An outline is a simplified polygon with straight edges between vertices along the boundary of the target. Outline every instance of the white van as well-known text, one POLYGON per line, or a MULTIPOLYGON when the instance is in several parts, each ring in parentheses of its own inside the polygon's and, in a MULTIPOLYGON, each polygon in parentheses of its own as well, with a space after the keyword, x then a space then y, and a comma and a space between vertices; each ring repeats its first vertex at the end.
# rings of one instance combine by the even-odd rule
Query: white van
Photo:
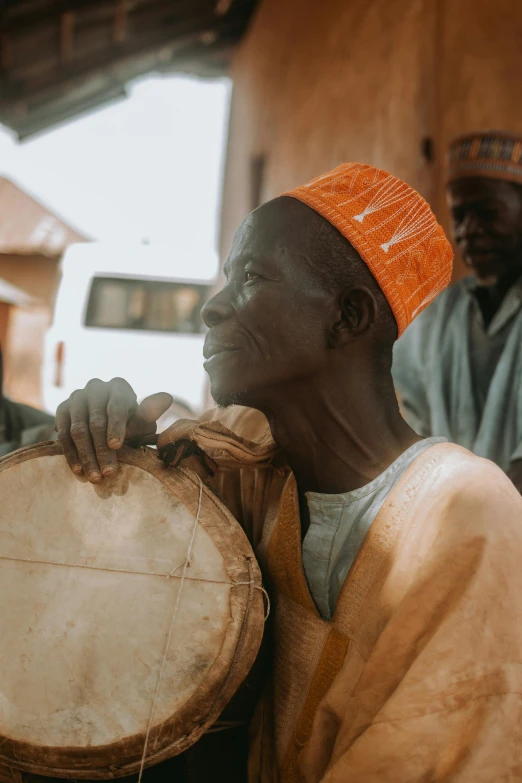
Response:
POLYGON ((217 257, 194 250, 190 259, 185 256, 176 260, 171 250, 146 245, 127 247, 98 243, 85 243, 69 246, 62 262, 62 275, 56 302, 54 321, 46 336, 43 376, 43 402, 48 411, 54 413, 58 404, 69 396, 73 390, 84 387, 88 380, 95 377, 106 380, 119 375, 129 381, 140 399, 158 390, 172 393, 183 416, 198 412, 205 406, 206 382, 202 354, 205 331, 199 312, 208 297, 217 272, 217 257))

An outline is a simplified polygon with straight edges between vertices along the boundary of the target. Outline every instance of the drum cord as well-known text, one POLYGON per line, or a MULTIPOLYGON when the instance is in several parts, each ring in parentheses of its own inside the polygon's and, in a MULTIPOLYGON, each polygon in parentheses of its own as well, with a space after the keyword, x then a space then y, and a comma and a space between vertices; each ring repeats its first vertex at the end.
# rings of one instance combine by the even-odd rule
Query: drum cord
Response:
POLYGON ((271 609, 271 604, 269 596, 267 591, 263 586, 255 585, 250 581, 238 581, 236 582, 232 582, 231 587, 234 587, 242 585, 251 586, 255 589, 260 590, 266 600, 266 608, 264 618, 265 624, 268 619, 270 615, 271 609))
MULTIPOLYGON (((199 495, 197 512, 186 557, 183 566, 180 585, 172 616, 160 669, 155 693, 152 704, 147 727, 137 783, 141 783, 144 770, 153 720, 154 714, 159 696, 165 668, 167 662, 171 639, 179 608, 187 570, 191 563, 193 549, 197 528, 200 520, 203 491, 203 482, 198 475, 199 485, 199 495)), ((252 580, 244 581, 232 582, 231 587, 245 585, 261 591, 266 598, 267 606, 265 614, 265 623, 270 613, 270 600, 267 592, 264 587, 253 584, 252 580)), ((174 575, 172 571, 169 577, 174 575)), ((177 570, 179 566, 172 570, 177 570)))
POLYGON ((145 764, 149 741, 153 718, 160 692, 164 672, 168 656, 172 634, 180 605, 186 573, 192 558, 192 552, 195 539, 196 533, 200 518, 203 492, 203 484, 199 476, 199 495, 197 512, 186 557, 183 568, 180 585, 168 633, 155 693, 151 707, 145 738, 144 745, 138 778, 138 783, 141 783, 145 764))

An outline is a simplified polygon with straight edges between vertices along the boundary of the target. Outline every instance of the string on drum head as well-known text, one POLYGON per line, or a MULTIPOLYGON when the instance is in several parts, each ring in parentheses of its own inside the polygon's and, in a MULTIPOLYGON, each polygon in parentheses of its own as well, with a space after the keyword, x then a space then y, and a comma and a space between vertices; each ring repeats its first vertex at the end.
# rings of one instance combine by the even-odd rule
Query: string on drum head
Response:
MULTIPOLYGON (((161 688, 162 681, 167 659, 173 630, 178 612, 187 570, 191 562, 193 549, 197 528, 200 520, 203 491, 203 482, 198 475, 199 485, 199 495, 197 512, 186 557, 184 563, 177 566, 167 575, 167 578, 171 577, 182 565, 181 581, 168 633, 155 692, 149 717, 138 779, 138 783, 142 783, 142 778, 144 770, 152 725, 155 711, 161 688)), ((267 592, 263 586, 254 585, 250 579, 249 581, 244 581, 232 582, 231 587, 243 585, 248 586, 261 591, 265 597, 267 606, 265 614, 265 623, 268 618, 270 613, 270 600, 267 592)))
POLYGON ((199 495, 197 512, 185 561, 183 565, 183 570, 181 576, 181 580, 172 616, 158 678, 156 689, 151 707, 145 738, 143 751, 138 779, 138 783, 141 783, 145 764, 154 713, 159 695, 173 630, 179 609, 187 568, 189 567, 198 524, 200 519, 203 490, 203 484, 199 476, 199 495))

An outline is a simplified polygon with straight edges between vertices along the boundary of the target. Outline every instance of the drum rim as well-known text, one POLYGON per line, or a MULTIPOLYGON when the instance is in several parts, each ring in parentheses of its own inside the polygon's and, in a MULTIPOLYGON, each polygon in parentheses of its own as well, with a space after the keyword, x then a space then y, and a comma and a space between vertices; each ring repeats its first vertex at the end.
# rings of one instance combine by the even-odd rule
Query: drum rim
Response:
MULTIPOLYGON (((248 674, 257 656, 264 632, 264 606, 261 573, 253 551, 244 531, 228 509, 194 472, 180 468, 165 468, 154 450, 146 447, 132 448, 125 445, 118 453, 118 461, 144 470, 160 481, 196 516, 200 490, 203 496, 200 523, 211 537, 223 558, 224 566, 232 581, 243 583, 231 592, 231 619, 226 629, 220 651, 195 691, 175 715, 154 727, 150 734, 149 748, 162 733, 164 738, 154 753, 147 753, 144 766, 148 768, 183 752, 193 745, 217 719, 248 674), (220 523, 209 517, 212 505, 219 514, 220 523), (231 556, 230 534, 234 540, 234 557, 231 556), (225 668, 229 670, 221 677, 217 677, 225 668), (228 534, 225 542, 225 526, 228 534), (236 665, 241 660, 241 669, 236 665)), ((34 746, 25 741, 4 739, 0 756, 0 764, 18 770, 52 777, 96 780, 123 777, 140 772, 144 746, 144 732, 103 746, 77 748, 34 746), (123 765, 116 762, 123 757, 130 760, 123 765), (87 753, 90 759, 89 766, 85 765, 87 753), (4 754, 9 747, 10 755, 4 754)), ((63 455, 60 443, 49 441, 37 445, 27 446, 0 459, 0 472, 34 458, 63 455)))

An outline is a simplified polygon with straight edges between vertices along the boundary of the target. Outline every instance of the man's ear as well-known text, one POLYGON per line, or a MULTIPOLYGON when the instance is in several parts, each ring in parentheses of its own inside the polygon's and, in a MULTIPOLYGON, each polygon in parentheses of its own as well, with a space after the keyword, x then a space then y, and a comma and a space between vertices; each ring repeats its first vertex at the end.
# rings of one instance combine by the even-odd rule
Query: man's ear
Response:
POLYGON ((367 332, 375 322, 377 314, 377 303, 371 291, 365 287, 350 288, 343 292, 339 298, 340 319, 332 326, 329 336, 330 347, 336 348, 359 338, 367 332))

